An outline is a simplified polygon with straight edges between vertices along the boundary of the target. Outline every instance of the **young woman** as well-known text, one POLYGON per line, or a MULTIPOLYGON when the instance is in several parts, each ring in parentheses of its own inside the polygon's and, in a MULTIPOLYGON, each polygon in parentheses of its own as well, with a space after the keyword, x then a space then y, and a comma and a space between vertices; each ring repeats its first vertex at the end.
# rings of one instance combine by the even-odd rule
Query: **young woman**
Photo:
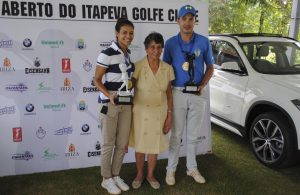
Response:
POLYGON ((100 91, 98 102, 100 107, 100 124, 102 132, 101 167, 101 174, 103 178, 101 185, 104 188, 111 194, 119 194, 123 191, 129 190, 128 185, 120 178, 119 174, 123 161, 124 156, 126 151, 131 124, 131 120, 132 112, 131 105, 116 105, 114 100, 116 93, 123 83, 122 77, 122 73, 119 67, 119 64, 127 64, 127 72, 130 76, 134 69, 134 65, 130 60, 129 54, 130 52, 128 48, 134 37, 134 26, 132 22, 127 19, 119 19, 115 25, 116 41, 111 44, 110 47, 102 51, 97 58, 97 64, 95 74, 95 84, 100 91))

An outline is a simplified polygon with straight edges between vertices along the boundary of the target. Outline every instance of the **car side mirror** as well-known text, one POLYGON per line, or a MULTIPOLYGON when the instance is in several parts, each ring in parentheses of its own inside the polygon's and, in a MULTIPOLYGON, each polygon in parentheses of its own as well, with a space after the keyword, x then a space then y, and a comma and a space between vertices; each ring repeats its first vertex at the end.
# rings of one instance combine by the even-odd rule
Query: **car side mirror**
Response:
POLYGON ((237 62, 233 61, 229 62, 225 62, 221 64, 221 69, 224 70, 232 70, 241 71, 241 70, 237 62))

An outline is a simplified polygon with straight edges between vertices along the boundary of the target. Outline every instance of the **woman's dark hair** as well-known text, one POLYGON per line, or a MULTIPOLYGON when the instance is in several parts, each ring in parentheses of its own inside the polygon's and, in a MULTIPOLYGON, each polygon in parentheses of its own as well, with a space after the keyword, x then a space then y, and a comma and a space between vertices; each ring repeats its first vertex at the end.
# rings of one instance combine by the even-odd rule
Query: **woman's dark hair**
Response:
POLYGON ((163 37, 160 33, 154 32, 150 33, 145 39, 144 44, 146 49, 148 48, 149 44, 153 41, 157 44, 161 44, 162 48, 164 48, 164 41, 163 37))
POLYGON ((134 30, 134 26, 133 23, 126 18, 119 18, 117 21, 116 26, 115 24, 115 28, 116 32, 120 32, 121 27, 126 25, 131 26, 134 30))

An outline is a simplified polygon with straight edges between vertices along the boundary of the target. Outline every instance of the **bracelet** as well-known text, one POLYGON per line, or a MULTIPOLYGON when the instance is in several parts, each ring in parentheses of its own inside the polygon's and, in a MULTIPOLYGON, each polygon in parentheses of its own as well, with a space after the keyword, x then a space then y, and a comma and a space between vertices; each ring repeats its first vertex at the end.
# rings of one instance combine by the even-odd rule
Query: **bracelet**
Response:
POLYGON ((173 111, 169 109, 169 110, 166 111, 170 113, 173 111))

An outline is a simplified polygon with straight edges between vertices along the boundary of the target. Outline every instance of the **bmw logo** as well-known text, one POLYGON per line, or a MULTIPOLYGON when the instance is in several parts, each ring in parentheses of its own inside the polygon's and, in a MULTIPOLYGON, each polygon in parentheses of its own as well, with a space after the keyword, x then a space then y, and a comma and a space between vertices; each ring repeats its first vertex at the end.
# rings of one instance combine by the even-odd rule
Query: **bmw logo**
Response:
POLYGON ((27 104, 25 108, 27 112, 32 112, 34 109, 34 105, 30 103, 28 104, 27 104))
POLYGON ((26 38, 25 40, 24 38, 23 45, 26 47, 30 47, 32 45, 32 41, 28 38, 26 38))
POLYGON ((84 124, 82 127, 82 131, 84 132, 88 132, 90 127, 89 126, 88 124, 84 124))

